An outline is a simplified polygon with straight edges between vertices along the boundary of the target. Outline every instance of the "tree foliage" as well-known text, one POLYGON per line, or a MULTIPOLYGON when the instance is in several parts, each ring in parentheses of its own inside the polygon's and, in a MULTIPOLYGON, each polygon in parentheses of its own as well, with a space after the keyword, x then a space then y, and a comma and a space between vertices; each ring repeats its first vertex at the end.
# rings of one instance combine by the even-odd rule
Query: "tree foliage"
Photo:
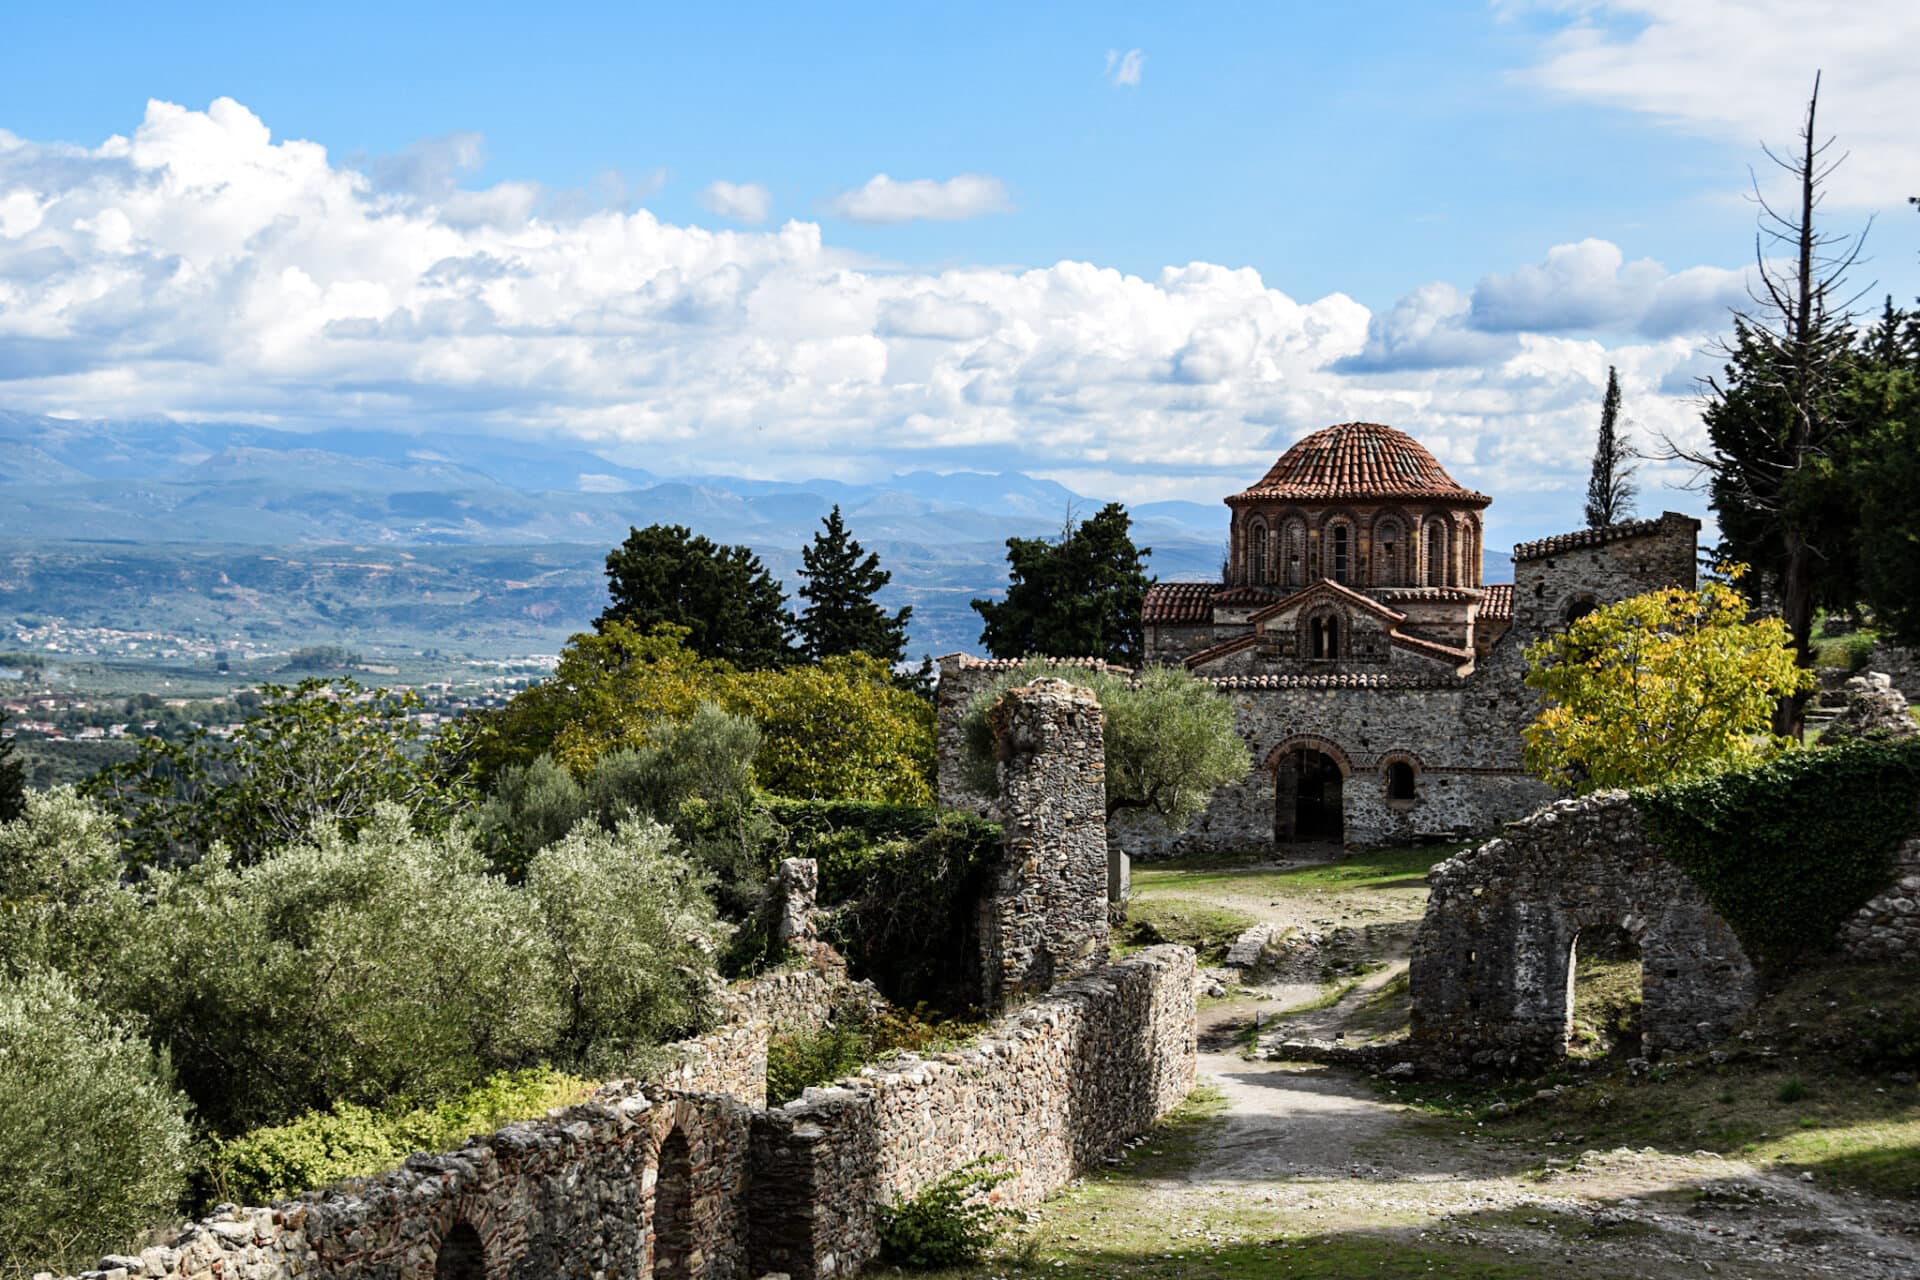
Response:
POLYGON ((761 730, 761 746, 754 760, 754 778, 767 791, 794 798, 866 801, 916 805, 931 803, 935 743, 933 706, 896 685, 888 668, 877 659, 855 655, 828 659, 816 665, 743 676, 736 685, 728 704, 752 717, 761 730))
POLYGON ((65 977, 39 969, 13 978, 0 976, 0 1188, 0 1274, 24 1276, 45 1269, 64 1274, 82 1270, 176 1210, 186 1189, 190 1136, 185 1099, 171 1086, 167 1060, 124 1024, 87 1002, 65 977))
POLYGON ((1616 369, 1609 365, 1607 387, 1603 398, 1602 413, 1590 475, 1585 511, 1588 527, 1599 528, 1631 518, 1636 490, 1632 477, 1634 452, 1627 440, 1620 419, 1621 394, 1616 369))
POLYGON ((11 735, 6 732, 8 713, 0 708, 0 822, 10 821, 24 812, 26 801, 26 780, 23 762, 15 755, 15 746, 11 735))
POLYGON ((609 553, 606 563, 610 603, 594 624, 601 631, 618 622, 646 634, 662 624, 686 629, 686 646, 700 656, 750 670, 782 666, 795 657, 788 638, 793 624, 781 586, 749 547, 717 544, 683 526, 657 524, 633 530, 623 544, 609 553))
POLYGON ((262 685, 259 705, 229 739, 199 730, 178 743, 146 738, 133 759, 100 771, 85 787, 124 823, 127 843, 137 861, 163 863, 193 860, 221 844, 238 864, 254 862, 270 848, 304 838, 317 823, 330 823, 350 832, 368 820, 380 805, 399 807, 423 830, 444 830, 470 797, 452 781, 412 716, 420 704, 414 693, 364 688, 350 679, 315 680, 292 686, 262 685))
POLYGON ((1111 503, 1076 527, 1070 525, 1058 540, 1008 538, 1009 584, 1003 601, 976 599, 970 604, 983 618, 982 644, 996 657, 1019 658, 1038 655, 1100 658, 1119 664, 1136 665, 1144 656, 1143 603, 1150 582, 1144 562, 1151 549, 1134 546, 1129 515, 1121 504, 1111 503))
MULTIPOLYGON (((1755 307, 1737 314, 1724 378, 1707 380, 1707 449, 1669 447, 1670 456, 1695 463, 1706 477, 1722 533, 1722 557, 1754 566, 1753 593, 1776 599, 1799 661, 1812 665, 1812 620, 1819 604, 1851 606, 1854 581, 1851 562, 1855 509, 1835 463, 1857 429, 1845 396, 1853 340, 1845 275, 1861 254, 1861 239, 1826 232, 1816 223, 1821 187, 1840 160, 1827 158, 1832 140, 1821 142, 1815 126, 1819 84, 1817 76, 1796 151, 1784 158, 1768 152, 1794 185, 1796 202, 1783 212, 1757 191, 1763 224, 1756 245, 1755 307)), ((1776 730, 1799 736, 1806 687, 1798 684, 1775 711, 1776 730)))
POLYGON ((1864 427, 1848 461, 1848 479, 1859 503, 1853 533, 1855 554, 1859 567, 1859 594, 1869 606, 1878 625, 1895 640, 1920 646, 1920 315, 1898 312, 1889 299, 1880 321, 1863 336, 1851 390, 1850 415, 1864 427))
POLYGON ((810 662, 862 652, 890 666, 903 661, 911 606, 890 614, 875 603, 875 595, 889 583, 892 574, 880 567, 878 554, 868 552, 850 536, 836 503, 809 546, 802 550, 801 586, 798 595, 807 602, 795 624, 802 654, 810 662))
POLYGON ((1209 685, 1181 667, 1154 666, 1133 677, 1075 667, 1059 667, 1034 659, 999 678, 969 701, 963 719, 969 779, 976 789, 992 794, 997 786, 993 736, 988 713, 1006 690, 1048 675, 1091 690, 1103 709, 1108 816, 1127 810, 1145 810, 1157 814, 1171 829, 1182 829, 1203 811, 1217 789, 1243 779, 1251 768, 1247 747, 1234 726, 1232 705, 1209 685))
POLYGON ((1527 685, 1545 696, 1548 704, 1523 732, 1523 754, 1527 768, 1550 783, 1583 791, 1684 779, 1763 759, 1783 744, 1768 728, 1775 700, 1812 685, 1813 673, 1796 664, 1785 625, 1777 618, 1749 619, 1747 600, 1726 582, 1711 578, 1695 590, 1673 588, 1645 593, 1597 609, 1527 648, 1527 685))

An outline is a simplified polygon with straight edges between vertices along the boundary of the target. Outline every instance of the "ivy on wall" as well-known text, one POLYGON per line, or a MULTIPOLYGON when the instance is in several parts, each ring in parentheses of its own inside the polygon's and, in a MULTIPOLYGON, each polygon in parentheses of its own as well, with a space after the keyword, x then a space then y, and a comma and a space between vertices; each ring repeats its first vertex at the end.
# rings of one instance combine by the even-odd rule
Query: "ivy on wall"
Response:
POLYGON ((1695 881, 1759 963, 1772 967, 1831 946, 1844 922, 1889 883, 1894 846, 1920 829, 1920 737, 1901 740, 1863 740, 1836 747, 1791 751, 1757 766, 1635 791, 1634 799, 1660 849, 1695 881))

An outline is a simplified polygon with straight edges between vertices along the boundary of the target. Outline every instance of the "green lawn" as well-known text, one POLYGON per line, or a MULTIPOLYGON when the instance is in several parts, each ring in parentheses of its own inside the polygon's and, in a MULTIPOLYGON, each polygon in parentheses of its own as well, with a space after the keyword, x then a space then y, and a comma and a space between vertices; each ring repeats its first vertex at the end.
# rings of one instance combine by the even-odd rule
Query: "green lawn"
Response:
POLYGON ((1356 852, 1332 862, 1288 867, 1275 866, 1271 854, 1236 856, 1213 855, 1136 865, 1133 872, 1134 893, 1142 896, 1219 891, 1240 895, 1303 896, 1369 891, 1424 888, 1429 869, 1468 845, 1423 845, 1356 852))

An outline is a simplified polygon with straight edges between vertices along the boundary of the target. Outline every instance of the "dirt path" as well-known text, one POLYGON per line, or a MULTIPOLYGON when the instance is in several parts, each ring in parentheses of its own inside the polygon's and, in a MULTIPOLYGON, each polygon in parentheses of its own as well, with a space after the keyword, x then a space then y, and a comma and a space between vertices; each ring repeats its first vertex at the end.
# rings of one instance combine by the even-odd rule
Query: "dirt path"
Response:
POLYGON ((1408 1107, 1359 1071, 1276 1061, 1249 1051, 1250 1042, 1333 1037, 1405 969, 1405 943, 1420 902, 1400 889, 1379 897, 1334 892, 1289 899, 1281 876, 1264 885, 1197 876, 1192 883, 1164 879, 1155 891, 1230 905, 1277 925, 1315 928, 1322 936, 1384 923, 1363 935, 1375 950, 1363 977, 1316 975, 1309 956, 1292 955, 1202 1014, 1199 1074, 1213 1091, 1210 1118, 1190 1125, 1180 1151, 1164 1136, 1147 1143, 1147 1160, 1048 1208, 1037 1231, 1056 1275, 1347 1277, 1438 1275, 1506 1280, 1547 1275, 1568 1280, 1648 1280, 1715 1275, 1767 1280, 1826 1275, 1875 1280, 1920 1278, 1920 1214, 1912 1204, 1876 1200, 1706 1152, 1584 1151, 1564 1143, 1493 1137, 1472 1124, 1408 1107), (1340 988, 1350 988, 1328 1006, 1276 1018, 1278 1012, 1340 988))

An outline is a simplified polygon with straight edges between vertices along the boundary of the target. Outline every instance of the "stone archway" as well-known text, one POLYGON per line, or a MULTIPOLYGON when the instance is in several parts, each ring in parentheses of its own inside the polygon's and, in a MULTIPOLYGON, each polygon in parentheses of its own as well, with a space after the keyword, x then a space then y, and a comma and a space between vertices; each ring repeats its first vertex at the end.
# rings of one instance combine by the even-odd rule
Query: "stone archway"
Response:
POLYGON ((1444 863, 1432 875, 1433 892, 1414 943, 1410 972, 1413 1043, 1433 1065, 1458 1069, 1539 1071, 1566 1056, 1574 946, 1582 931, 1620 928, 1638 951, 1642 967, 1641 1041, 1648 1057, 1691 1048, 1724 1037, 1757 999, 1756 971, 1733 931, 1693 882, 1653 846, 1628 795, 1612 792, 1553 804, 1499 838, 1444 863))
POLYGON ((1281 744, 1270 753, 1266 765, 1274 773, 1276 845, 1300 844, 1340 844, 1345 840, 1344 783, 1351 766, 1337 746, 1320 738, 1302 737, 1281 744))
POLYGON ((486 1280, 486 1254, 483 1240, 474 1226, 466 1221, 456 1222, 442 1240, 435 1259, 434 1280, 486 1280))
POLYGON ((695 1272, 695 1231, 693 1217, 693 1176, 690 1145, 685 1133, 677 1124, 660 1145, 654 1186, 653 1209, 653 1280, 691 1280, 695 1272))

